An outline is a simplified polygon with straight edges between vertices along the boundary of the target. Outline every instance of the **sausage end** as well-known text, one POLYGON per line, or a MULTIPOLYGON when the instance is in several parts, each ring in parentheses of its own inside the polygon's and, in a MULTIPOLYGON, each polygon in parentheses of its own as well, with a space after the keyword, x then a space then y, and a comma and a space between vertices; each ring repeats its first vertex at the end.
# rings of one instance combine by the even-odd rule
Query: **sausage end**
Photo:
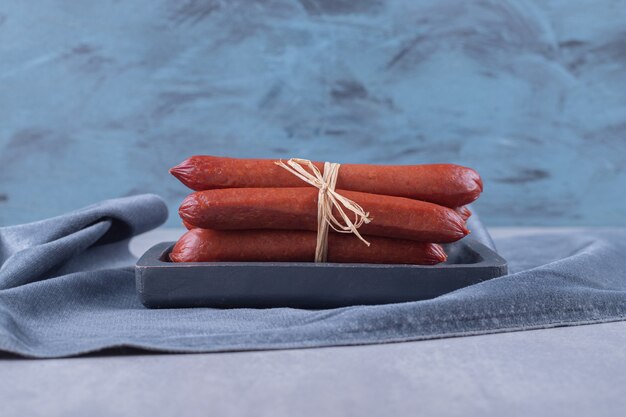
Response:
POLYGON ((196 164, 194 161, 194 157, 190 157, 185 160, 173 168, 169 169, 169 173, 176 178, 187 187, 197 191, 198 189, 196 169, 196 164))

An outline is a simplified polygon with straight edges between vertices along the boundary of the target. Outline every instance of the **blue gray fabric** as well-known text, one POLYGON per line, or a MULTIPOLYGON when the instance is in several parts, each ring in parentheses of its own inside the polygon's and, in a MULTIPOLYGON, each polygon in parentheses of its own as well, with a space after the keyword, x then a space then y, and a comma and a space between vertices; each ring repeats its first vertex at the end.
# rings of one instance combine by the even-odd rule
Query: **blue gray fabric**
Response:
MULTIPOLYGON (((110 347, 127 346, 170 352, 201 352, 289 348, 393 342, 619 320, 626 318, 626 230, 587 231, 554 234, 546 233, 498 241, 499 252, 509 261, 511 275, 477 284, 428 301, 374 306, 362 306, 316 311, 289 309, 180 309, 148 310, 140 304, 136 295, 132 258, 127 247, 129 237, 155 227, 164 222, 168 214, 161 199, 153 195, 142 195, 103 202, 62 216, 30 224, 0 228, 0 350, 32 357, 54 357, 74 355, 110 347)), ((474 219, 474 236, 489 237, 474 219)))

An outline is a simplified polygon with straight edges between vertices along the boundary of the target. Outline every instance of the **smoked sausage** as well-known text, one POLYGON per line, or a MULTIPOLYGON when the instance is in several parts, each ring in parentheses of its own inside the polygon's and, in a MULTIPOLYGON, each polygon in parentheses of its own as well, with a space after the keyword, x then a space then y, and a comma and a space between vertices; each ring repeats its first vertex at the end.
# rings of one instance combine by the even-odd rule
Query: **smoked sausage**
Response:
MULTIPOLYGON (((403 197, 426 201, 452 208, 463 206, 477 199, 483 189, 483 183, 478 173, 474 169, 452 164, 438 164, 395 166, 355 164, 342 164, 339 170, 337 188, 347 190, 403 197)), ((169 171, 187 187, 197 191, 213 189, 234 188, 303 187, 311 186, 276 164, 273 159, 244 159, 210 156, 192 156, 169 171)), ((319 170, 323 171, 323 163, 313 162, 319 170)))
MULTIPOLYGON (((214 261, 235 262, 310 262, 314 259, 316 244, 316 233, 307 231, 285 230, 266 230, 220 231, 196 228, 189 231, 178 240, 169 256, 172 262, 210 262, 214 261)), ((446 255, 442 247, 436 244, 367 236, 371 244, 369 248, 354 236, 345 234, 331 234, 328 239, 328 262, 404 264, 412 264, 433 265, 446 260, 446 255)))
POLYGON ((461 206, 454 209, 464 221, 467 221, 472 214, 471 210, 465 206, 461 206))
MULTIPOLYGON (((318 190, 313 187, 296 187, 294 188, 238 188, 209 190, 192 193, 184 200, 179 209, 180 216, 184 221, 193 226, 206 229, 227 230, 278 229, 317 231, 317 206, 318 190)), ((364 224, 358 229, 361 234, 399 239, 405 239, 423 242, 444 243, 456 241, 469 233, 464 220, 452 209, 431 203, 405 198, 343 190, 337 190, 338 193, 360 205, 369 214, 372 221, 368 224, 364 224)), ((335 217, 340 218, 335 208, 335 217)))
POLYGON ((194 226, 193 225, 189 223, 184 220, 182 220, 182 223, 184 227, 188 230, 190 230, 194 228, 196 227, 194 226))

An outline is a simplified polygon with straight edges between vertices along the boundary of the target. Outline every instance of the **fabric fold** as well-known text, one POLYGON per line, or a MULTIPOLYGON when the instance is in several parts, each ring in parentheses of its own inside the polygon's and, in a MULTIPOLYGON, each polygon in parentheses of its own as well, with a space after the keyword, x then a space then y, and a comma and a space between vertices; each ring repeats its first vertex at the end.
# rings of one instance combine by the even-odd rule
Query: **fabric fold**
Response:
POLYGON ((132 265, 133 259, 128 251, 126 242, 123 247, 115 244, 126 241, 133 236, 154 228, 163 223, 167 217, 167 208, 161 198, 155 195, 146 194, 137 196, 109 200, 66 214, 52 218, 27 224, 0 228, 0 289, 7 289, 59 275, 92 269, 99 261, 104 261, 102 267, 110 267, 114 265, 113 261, 122 258, 126 261, 125 265, 132 265))

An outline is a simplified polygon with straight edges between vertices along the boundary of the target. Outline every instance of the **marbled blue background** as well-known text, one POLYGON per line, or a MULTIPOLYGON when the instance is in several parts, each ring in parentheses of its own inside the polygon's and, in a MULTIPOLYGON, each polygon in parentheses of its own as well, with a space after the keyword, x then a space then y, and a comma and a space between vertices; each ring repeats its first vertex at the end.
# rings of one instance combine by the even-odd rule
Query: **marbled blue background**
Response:
POLYGON ((189 155, 199 153, 248 157, 302 157, 343 162, 410 163, 450 161, 475 167, 485 177, 486 191, 477 205, 489 225, 626 225, 626 2, 622 0, 419 1, 345 0, 170 0, 34 1, 0 0, 0 225, 23 222, 59 213, 104 198, 150 191, 166 197, 173 211, 169 225, 179 225, 174 210, 187 192, 166 170, 189 155))

